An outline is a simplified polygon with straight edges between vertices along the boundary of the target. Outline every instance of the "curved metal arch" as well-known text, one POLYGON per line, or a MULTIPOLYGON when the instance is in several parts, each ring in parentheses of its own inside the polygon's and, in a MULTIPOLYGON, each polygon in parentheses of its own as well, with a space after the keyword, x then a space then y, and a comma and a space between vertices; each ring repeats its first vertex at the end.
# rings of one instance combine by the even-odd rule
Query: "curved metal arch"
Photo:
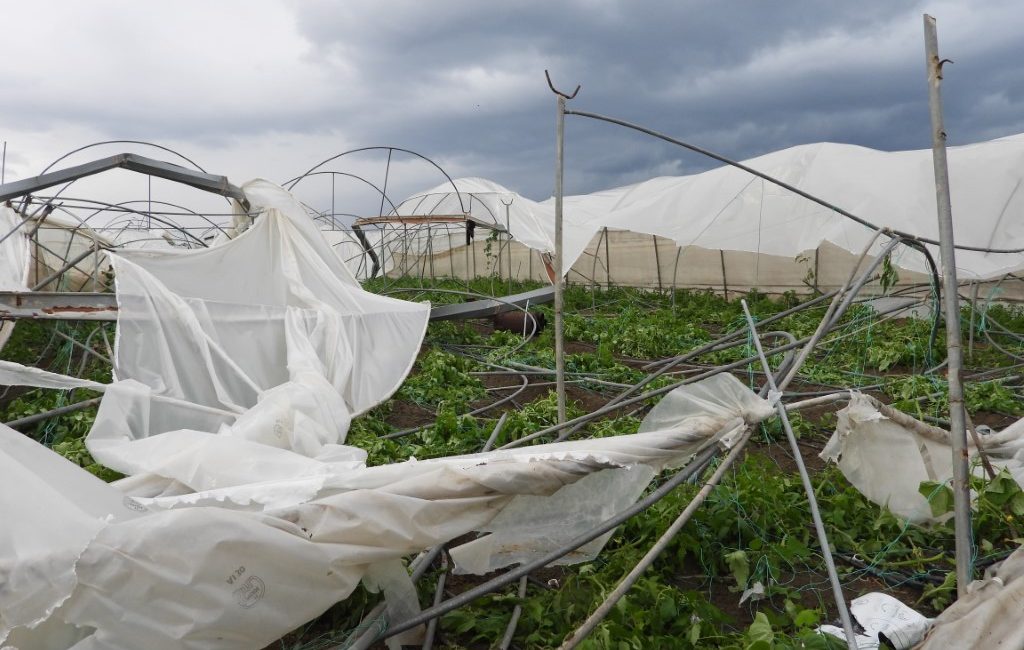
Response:
POLYGON ((324 175, 338 175, 356 179, 368 185, 378 193, 391 207, 393 211, 397 214, 397 207, 384 191, 373 183, 362 177, 356 174, 334 171, 320 171, 316 172, 308 172, 302 176, 296 177, 285 182, 284 185, 290 191, 292 187, 300 181, 309 176, 324 175), (288 186, 289 182, 293 185, 288 186))
MULTIPOLYGON (((93 199, 74 198, 68 200, 73 200, 85 203, 92 203, 103 207, 98 210, 85 219, 91 218, 102 211, 111 208, 118 208, 125 213, 129 213, 149 218, 169 227, 168 228, 179 232, 187 238, 192 239, 203 247, 208 248, 207 244, 177 224, 157 216, 128 207, 119 204, 115 204, 93 199)), ((84 224, 86 224, 82 219, 76 216, 84 224)))
MULTIPOLYGON (((177 208, 202 219, 207 222, 211 228, 219 231, 223 234, 227 234, 221 226, 205 215, 188 208, 188 207, 165 201, 144 199, 138 199, 116 203, 111 207, 119 207, 134 203, 146 203, 155 204, 177 208)), ((110 208, 104 208, 94 213, 85 219, 85 221, 110 208)), ((153 213, 145 213, 151 216, 153 213)))
POLYGON ((413 150, 390 146, 368 146, 349 150, 335 155, 326 159, 315 165, 306 172, 293 180, 286 187, 289 191, 299 182, 322 166, 337 159, 350 154, 368 151, 387 151, 390 153, 397 151, 415 156, 427 162, 437 169, 448 180, 459 199, 460 207, 464 214, 466 211, 462 196, 450 175, 439 165, 431 159, 413 150))
POLYGON ((58 163, 71 156, 87 149, 99 146, 114 144, 135 144, 153 147, 170 153, 182 159, 203 173, 208 173, 206 170, 189 158, 177 151, 168 147, 147 141, 137 140, 109 140, 95 142, 72 150, 59 157, 42 170, 39 175, 44 174, 52 168, 58 163))
MULTIPOLYGON (((152 236, 152 230, 132 227, 130 214, 123 214, 114 219, 104 231, 104 235, 112 240, 111 245, 112 249, 124 248, 131 244, 149 241, 168 241, 181 242, 182 246, 189 248, 194 248, 189 241, 181 237, 176 229, 161 229, 162 236, 152 236), (124 235, 129 232, 144 233, 148 236, 140 237, 131 237, 124 235), (123 236, 126 240, 118 240, 123 236), (170 233, 174 233, 173 237, 170 233)), ((199 235, 203 236, 212 230, 208 229, 199 235)))
MULTIPOLYGON (((119 230, 115 226, 119 224, 121 219, 128 219, 130 214, 145 216, 150 219, 154 219, 174 230, 190 235, 185 228, 177 224, 163 219, 147 212, 142 212, 126 207, 125 204, 130 203, 144 202, 147 200, 136 200, 123 202, 115 204, 110 204, 90 199, 69 198, 68 200, 88 202, 104 204, 104 207, 83 218, 59 205, 57 209, 78 221, 79 225, 69 229, 75 236, 81 228, 87 228, 98 234, 103 232, 87 224, 90 219, 109 209, 118 208, 118 211, 125 214, 121 217, 117 217, 105 226, 104 230, 119 230)), ((188 211, 201 217, 223 233, 224 231, 207 217, 182 206, 159 201, 152 201, 158 203, 162 203, 188 211)), ((122 226, 119 231, 124 231, 129 226, 122 226)))
MULTIPOLYGON (((323 223, 330 218, 330 215, 319 213, 311 218, 314 220, 323 223)), ((351 217, 357 220, 360 216, 352 213, 342 212, 340 213, 334 213, 334 216, 351 217)), ((337 228, 333 231, 345 231, 345 228, 337 228)), ((331 225, 336 225, 332 223, 331 225)))
POLYGON ((134 239, 130 241, 122 242, 114 244, 110 247, 111 250, 115 250, 127 247, 130 244, 135 244, 140 242, 157 241, 167 243, 167 239, 160 237, 146 237, 144 238, 134 239))
MULTIPOLYGON (((120 139, 115 140, 99 141, 82 146, 67 152, 50 163, 39 175, 43 175, 60 162, 79 152, 95 147, 116 144, 133 144, 151 147, 167 152, 183 160, 204 174, 208 173, 203 167, 185 155, 169 147, 152 142, 140 140, 120 139)), ((67 183, 58 193, 58 195, 75 183, 79 179, 75 179, 67 183)), ((225 199, 230 205, 230 200, 226 196, 225 199)))

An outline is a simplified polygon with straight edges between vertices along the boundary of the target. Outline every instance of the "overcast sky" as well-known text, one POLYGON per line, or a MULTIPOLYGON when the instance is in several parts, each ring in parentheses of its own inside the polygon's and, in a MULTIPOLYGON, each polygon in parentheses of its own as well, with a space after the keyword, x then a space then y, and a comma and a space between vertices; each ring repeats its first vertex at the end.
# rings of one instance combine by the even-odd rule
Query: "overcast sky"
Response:
MULTIPOLYGON (((6 180, 34 175, 56 157, 76 147, 104 139, 146 139, 176 149, 210 170, 240 182, 259 176, 280 182, 299 174, 326 157, 358 146, 389 145, 415 150, 437 161, 452 176, 485 176, 538 200, 553 190, 554 100, 543 77, 547 67, 560 88, 583 87, 570 106, 627 119, 741 159, 807 142, 834 141, 892 150, 930 147, 921 14, 936 15, 942 56, 952 59, 943 87, 949 142, 959 144, 1024 132, 1024 5, 1017 1, 908 3, 888 0, 849 2, 632 2, 607 0, 470 2, 445 1, 365 1, 111 2, 8 2, 0 71, 2 139, 8 141, 6 180)), ((662 175, 689 174, 710 165, 694 155, 613 126, 571 117, 567 120, 566 193, 583 193, 662 175)), ((388 192, 395 201, 443 180, 433 168, 409 156, 394 157, 388 192)), ((355 181, 337 181, 337 211, 376 212, 379 200, 355 181)), ((383 183, 385 159, 378 153, 341 158, 332 168, 383 183)), ((322 177, 299 187, 309 202, 330 202, 329 183, 322 177)), ((79 162, 131 148, 123 145, 82 153, 68 161, 79 162)), ((145 191, 141 180, 118 177, 130 199, 145 191)))

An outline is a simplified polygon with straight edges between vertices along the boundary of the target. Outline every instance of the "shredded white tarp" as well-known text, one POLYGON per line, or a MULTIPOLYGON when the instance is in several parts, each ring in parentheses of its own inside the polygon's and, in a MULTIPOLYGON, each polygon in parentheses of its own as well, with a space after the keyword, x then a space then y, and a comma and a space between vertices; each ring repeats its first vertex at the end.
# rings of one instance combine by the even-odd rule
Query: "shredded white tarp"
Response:
MULTIPOLYGON (((883 416, 863 394, 852 393, 849 405, 837 413, 837 428, 821 453, 823 459, 837 463, 847 480, 873 502, 914 523, 937 521, 948 518, 950 514, 934 517, 928 498, 919 492, 921 482, 948 483, 952 478, 952 449, 947 437, 927 436, 901 425, 883 416)), ((1017 457, 1024 445, 1024 419, 997 434, 989 434, 982 437, 985 452, 995 469, 1004 468, 1024 486, 1024 463, 1017 457)), ((977 454, 972 442, 969 452, 975 460, 977 454)), ((983 472, 978 465, 974 471, 983 472)))
MULTIPOLYGON (((850 613, 864 633, 856 634, 857 650, 871 650, 880 648, 882 643, 893 650, 908 650, 920 642, 929 628, 932 621, 890 595, 877 592, 872 592, 854 599, 850 604, 850 613)), ((845 634, 842 628, 832 625, 822 625, 818 630, 845 641, 845 634)), ((949 647, 967 647, 965 646, 945 646, 949 647)))
MULTIPOLYGON (((13 209, 4 205, 0 205, 0 238, 4 238, 0 245, 0 291, 28 291, 29 267, 28 261, 30 255, 28 239, 19 232, 11 234, 13 230, 22 226, 23 221, 13 209)), ((0 350, 4 347, 14 328, 14 321, 0 321, 0 350)))
MULTIPOLYGON (((376 467, 330 467, 314 497, 292 504, 265 508, 247 499, 258 489, 278 494, 277 504, 287 504, 288 482, 269 482, 178 497, 131 498, 10 429, 0 426, 0 498, 17 525, 0 530, 0 638, 13 631, 7 642, 19 648, 135 648, 144 637, 147 648, 260 648, 348 595, 373 565, 382 570, 402 557, 478 529, 508 540, 513 522, 525 526, 526 549, 481 548, 477 541, 455 549, 453 555, 480 571, 537 556, 593 526, 612 513, 604 503, 613 497, 628 505, 661 468, 682 464, 708 444, 725 444, 748 424, 744 418, 761 418, 772 409, 750 392, 741 410, 727 402, 685 418, 671 430, 376 467), (551 524, 553 505, 563 509, 561 531, 551 524), (613 495, 593 487, 625 489, 630 498, 613 495)), ((592 558, 599 544, 580 549, 574 561, 592 558)))
MULTIPOLYGON (((135 251, 113 257, 120 302, 114 384, 103 385, 8 363, 0 364, 0 381, 32 386, 101 389, 105 396, 85 444, 97 460, 130 476, 109 486, 10 429, 0 427, 0 502, 13 525, 0 527, 0 639, 14 647, 96 649, 145 648, 260 648, 348 596, 361 580, 383 589, 394 612, 417 609, 401 558, 476 530, 486 535, 452 550, 460 571, 482 572, 535 557, 583 532, 632 502, 660 469, 678 466, 709 445, 727 446, 746 426, 771 414, 771 407, 727 374, 676 391, 658 415, 657 429, 633 435, 368 467, 365 451, 343 444, 352 417, 388 397, 402 381, 418 351, 430 307, 364 293, 289 194, 261 180, 245 186, 247 199, 261 214, 247 231, 215 248, 196 251, 135 251)), ((575 552, 568 561, 591 559, 604 543, 604 538, 575 552)))
POLYGON ((5 238, 0 245, 0 290, 7 291, 22 291, 27 290, 28 275, 29 245, 28 239, 19 232, 11 232, 23 225, 23 221, 13 209, 5 205, 0 205, 0 238, 5 238))
POLYGON ((971 583, 966 593, 938 616, 919 650, 944 650, 952 648, 1002 648, 1009 649, 1024 648, 1024 628, 1021 624, 1021 604, 1024 600, 1024 549, 1018 549, 1002 562, 987 569, 984 578, 971 583))
MULTIPOLYGON (((678 246, 794 257, 827 241, 855 254, 860 252, 873 234, 869 229, 817 204, 734 167, 728 166, 689 176, 656 178, 628 186, 564 198, 564 268, 571 268, 596 233, 604 227, 654 235, 674 240, 678 246)), ((847 144, 817 143, 794 147, 747 160, 744 164, 840 207, 876 225, 938 240, 931 150, 885 152, 847 144)), ((1024 134, 948 149, 953 213, 965 216, 954 221, 956 244, 983 248, 1024 249, 1024 222, 1014 216, 1024 211, 1024 134)), ((468 209, 475 218, 505 226, 505 204, 510 202, 508 228, 516 240, 537 251, 554 252, 554 201, 535 202, 483 178, 455 179, 457 188, 476 199, 468 209)), ((957 254, 958 277, 965 279, 990 279, 1024 267, 1024 253, 1000 254, 961 250, 957 254)), ((417 194, 398 206, 397 214, 462 213, 450 182, 417 194)), ((893 260, 896 264, 913 271, 928 272, 925 260, 916 253, 893 260)))
POLYGON ((32 230, 38 225, 31 244, 32 258, 30 265, 30 286, 34 286, 61 269, 72 260, 79 260, 42 289, 48 291, 98 291, 105 285, 104 273, 109 270, 109 264, 104 253, 95 249, 111 247, 114 242, 89 227, 87 221, 79 219, 70 213, 51 212, 41 217, 41 224, 34 220, 32 226, 26 226, 25 230, 32 230), (94 250, 92 255, 80 256, 94 250))

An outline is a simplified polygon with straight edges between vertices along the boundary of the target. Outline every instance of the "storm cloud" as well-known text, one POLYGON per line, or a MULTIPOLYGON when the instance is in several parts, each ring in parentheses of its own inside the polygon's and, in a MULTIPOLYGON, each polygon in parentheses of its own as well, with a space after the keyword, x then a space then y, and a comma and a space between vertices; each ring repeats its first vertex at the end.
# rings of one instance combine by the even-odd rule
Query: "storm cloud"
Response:
MULTIPOLYGON (((170 146, 239 182, 258 175, 283 182, 335 153, 362 146, 389 145, 415 150, 437 161, 451 176, 486 176, 535 199, 547 198, 553 187, 554 101, 543 76, 547 68, 560 88, 583 87, 570 106, 627 119, 740 159, 806 142, 836 141, 889 150, 923 148, 930 146, 921 16, 926 11, 938 19, 941 54, 950 59, 943 88, 949 142, 961 144, 1024 131, 1023 7, 1017 2, 745 2, 509 1, 504 3, 318 0, 307 2, 44 2, 9 5, 0 74, 7 95, 0 107, 1 137, 8 142, 7 179, 30 176, 65 151, 101 139, 144 139, 170 146)), ((690 173, 710 167, 708 160, 620 128, 572 116, 567 121, 566 192, 583 193, 661 175, 690 173)), ((442 181, 434 169, 411 157, 393 158, 388 193, 395 199, 442 181)), ((343 158, 332 167, 382 183, 387 158, 380 152, 343 158)), ((360 214, 379 209, 370 193, 354 186, 335 189, 339 210, 360 214)), ((309 181, 304 198, 323 204, 327 185, 309 181)))

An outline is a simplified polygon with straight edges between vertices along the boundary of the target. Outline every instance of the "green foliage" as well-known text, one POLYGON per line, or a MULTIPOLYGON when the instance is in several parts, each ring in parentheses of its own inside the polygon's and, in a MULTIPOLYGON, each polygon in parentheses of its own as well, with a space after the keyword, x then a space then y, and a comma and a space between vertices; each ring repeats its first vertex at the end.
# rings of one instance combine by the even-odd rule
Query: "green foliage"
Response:
POLYGON ((77 464, 101 479, 108 482, 123 478, 123 475, 100 464, 95 462, 85 447, 83 438, 70 438, 54 445, 53 450, 70 461, 77 464))
MULTIPOLYGON (((523 406, 523 408, 508 412, 508 417, 501 436, 501 440, 511 440, 558 423, 557 410, 557 394, 552 390, 545 395, 523 406)), ((579 404, 571 400, 567 400, 566 409, 568 419, 575 418, 584 413, 579 404)))
POLYGON ((435 407, 443 405, 458 411, 465 411, 469 403, 484 397, 486 393, 480 380, 467 373, 475 369, 473 363, 465 357, 455 355, 437 350, 431 350, 417 362, 416 371, 408 377, 399 392, 399 396, 420 405, 435 407))
POLYGON ((612 352, 634 358, 654 358, 678 354, 709 340, 708 331, 689 322, 679 319, 668 307, 649 311, 630 305, 613 315, 598 319, 592 318, 576 313, 567 313, 564 320, 565 339, 585 342, 604 346, 604 355, 612 352))
MULTIPOLYGON (((813 632, 817 625, 832 619, 822 560, 799 477, 795 474, 779 423, 774 417, 666 550, 583 646, 590 648, 840 648, 843 642, 813 632), (764 587, 764 598, 735 607, 741 591, 758 582, 764 587)), ((469 410, 510 393, 488 390, 475 371, 522 364, 551 370, 554 366, 551 308, 541 305, 550 326, 527 344, 517 332, 491 332, 487 323, 435 322, 429 326, 425 350, 396 397, 353 420, 346 443, 366 449, 370 465, 477 452, 491 434, 502 409, 470 417, 469 410), (430 425, 398 439, 384 439, 385 434, 430 425)), ((610 397, 620 390, 603 382, 633 384, 647 374, 635 359, 656 359, 684 353, 727 332, 738 332, 738 346, 697 356, 679 370, 698 373, 703 365, 735 361, 754 354, 738 299, 727 300, 709 291, 662 292, 570 286, 566 289, 567 370, 574 381, 567 414, 571 419, 594 407, 588 396, 610 397)), ((833 465, 814 471, 813 484, 843 580, 855 590, 865 585, 852 581, 867 576, 928 584, 919 590, 921 607, 942 608, 955 596, 951 525, 912 526, 865 499, 833 465), (843 559, 856 557, 869 568, 854 567, 843 559)), ((920 374, 942 360, 943 345, 929 350, 930 321, 883 320, 867 307, 853 307, 810 357, 792 390, 879 384, 896 406, 914 415, 944 415, 946 385, 940 374, 920 374)), ((686 484, 619 529, 596 560, 579 566, 545 570, 541 579, 556 578, 556 588, 529 587, 514 645, 518 647, 555 647, 581 623, 631 569, 695 494, 698 487, 686 484)), ((998 558, 1022 538, 1016 527, 1024 511, 1024 495, 1008 473, 989 481, 980 470, 972 481, 977 500, 973 531, 981 560, 998 558)), ((514 585, 441 618, 443 647, 485 647, 500 639, 517 598, 514 585)), ((21 323, 3 355, 33 365, 43 355, 54 370, 76 373, 81 358, 52 336, 52 325, 21 323)), ((58 418, 27 432, 108 481, 116 476, 92 462, 82 440, 92 423, 94 409, 58 418)), ((548 427, 558 420, 555 394, 529 389, 506 407, 508 414, 498 445, 548 427)), ((434 289, 506 292, 508 284, 490 277, 465 282, 441 281, 424 288, 418 279, 374 280, 369 288, 414 290, 396 297, 442 303, 461 302, 464 297, 434 289)), ((380 597, 359 589, 320 620, 332 632, 317 635, 304 649, 338 644, 380 597)), ((972 414, 1020 414, 1017 396, 1005 382, 967 382, 965 403, 972 414)), ((83 392, 31 391, 6 404, 5 421, 86 398, 83 392)), ((577 435, 601 437, 635 433, 649 401, 587 424, 577 435)), ((834 428, 835 416, 814 411, 790 416, 801 445, 815 445, 834 428)), ((799 338, 815 332, 827 302, 758 329, 787 331, 799 338)), ((978 332, 995 321, 1015 332, 1024 332, 1024 310, 993 305, 975 314, 978 332)), ((745 296, 756 319, 761 320, 799 303, 794 293, 775 299, 753 292, 745 296)), ((952 507, 947 485, 921 485, 935 513, 952 507)), ((1010 365, 977 337, 974 364, 1010 365)), ((761 381, 757 362, 736 371, 752 387, 761 381)), ((433 596, 430 575, 421 584, 423 603, 433 596)), ((102 376, 102 364, 87 363, 83 374, 102 376)), ((648 389, 680 380, 679 374, 658 378, 648 389)), ((540 284, 513 282, 512 292, 534 289, 540 284)), ((997 340, 1015 350, 1024 349, 1008 335, 997 340)), ((84 341, 86 328, 74 336, 84 341)), ((766 338, 766 348, 780 343, 766 338)))

